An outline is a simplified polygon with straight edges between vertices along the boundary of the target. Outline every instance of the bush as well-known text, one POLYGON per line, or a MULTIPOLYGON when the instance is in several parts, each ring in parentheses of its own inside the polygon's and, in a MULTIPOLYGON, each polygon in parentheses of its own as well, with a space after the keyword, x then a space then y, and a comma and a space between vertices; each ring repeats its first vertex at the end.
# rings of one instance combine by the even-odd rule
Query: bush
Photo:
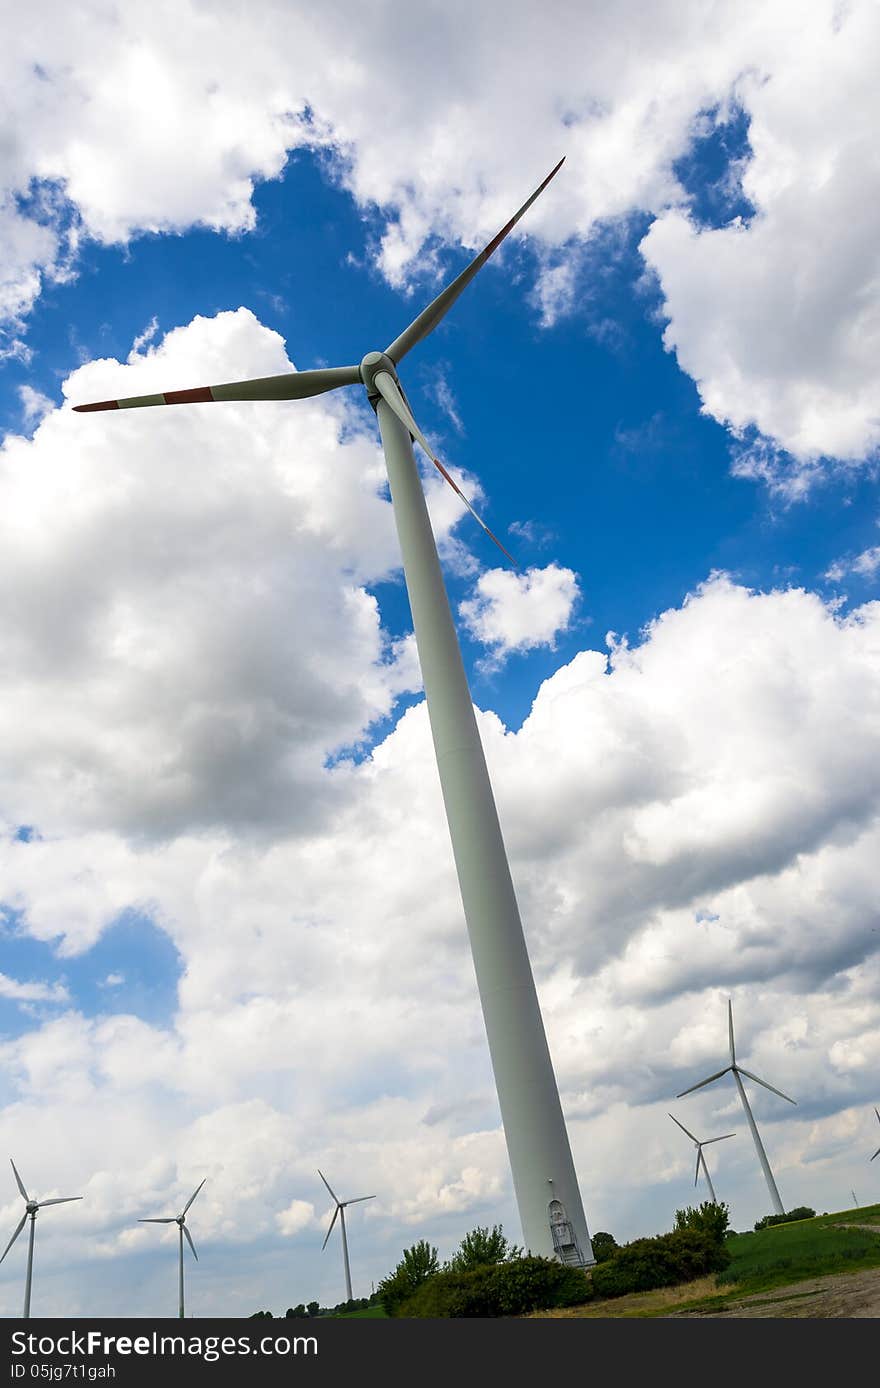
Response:
POLYGON ((462 1272, 444 1271, 431 1277, 413 1294, 396 1307, 394 1314, 401 1317, 436 1318, 457 1317, 487 1317, 497 1314, 488 1286, 495 1269, 489 1265, 462 1272))
POLYGON ((719 1243, 723 1242, 729 1229, 729 1208, 727 1204, 705 1201, 697 1207, 689 1207, 675 1212, 675 1230, 691 1229, 707 1233, 719 1243))
POLYGON ((404 1250, 401 1260, 393 1272, 379 1283, 375 1298, 380 1301, 389 1317, 397 1315, 399 1305, 414 1294, 420 1286, 439 1271, 438 1250, 425 1240, 421 1240, 416 1244, 404 1250))
POLYGON ((626 1245, 609 1260, 598 1265, 591 1274, 594 1294, 601 1297, 613 1297, 692 1280, 709 1272, 720 1271, 730 1263, 731 1255, 721 1242, 704 1230, 680 1227, 671 1233, 638 1240, 626 1245))
POLYGON ((444 1266, 444 1271, 462 1272, 487 1265, 494 1265, 522 1255, 522 1250, 509 1244, 500 1224, 489 1230, 488 1226, 479 1226, 465 1235, 458 1249, 444 1266))
POLYGON ((602 1231, 598 1231, 591 1238, 594 1257, 597 1263, 606 1261, 619 1251, 619 1246, 612 1234, 602 1231))
POLYGON ((756 1222, 753 1228, 756 1232, 771 1226, 815 1217, 817 1211, 808 1207, 797 1207, 781 1215, 768 1215, 756 1222))
POLYGON ((490 1280, 490 1290, 495 1299, 498 1315, 518 1315, 537 1310, 581 1304, 591 1298, 591 1286, 582 1268, 565 1266, 553 1259, 527 1256, 508 1261, 496 1267, 490 1280))
POLYGON ((434 1318, 439 1317, 490 1317, 519 1315, 534 1310, 579 1304, 591 1298, 590 1285, 582 1269, 565 1267, 554 1259, 526 1256, 491 1266, 484 1266, 464 1271, 446 1270, 432 1277, 398 1308, 396 1314, 402 1317, 434 1318))

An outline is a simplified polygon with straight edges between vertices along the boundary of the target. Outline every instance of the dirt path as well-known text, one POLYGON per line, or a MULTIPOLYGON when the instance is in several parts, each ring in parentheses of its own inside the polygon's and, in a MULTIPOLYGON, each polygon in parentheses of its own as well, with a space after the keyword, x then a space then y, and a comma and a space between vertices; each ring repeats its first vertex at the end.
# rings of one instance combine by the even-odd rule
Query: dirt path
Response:
POLYGON ((729 1302, 725 1308, 702 1311, 696 1308, 687 1311, 669 1312, 665 1318, 705 1317, 722 1318, 880 1318, 880 1269, 871 1269, 849 1274, 839 1274, 807 1280, 769 1292, 759 1293, 729 1302))

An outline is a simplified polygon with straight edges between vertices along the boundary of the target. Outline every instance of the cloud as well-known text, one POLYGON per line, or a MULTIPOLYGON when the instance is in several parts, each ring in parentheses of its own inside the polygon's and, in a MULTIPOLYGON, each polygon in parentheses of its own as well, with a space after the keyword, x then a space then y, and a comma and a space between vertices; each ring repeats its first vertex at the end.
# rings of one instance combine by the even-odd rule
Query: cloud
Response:
POLYGON ((44 1001, 63 1003, 69 1001, 69 994, 65 986, 59 983, 31 982, 18 981, 0 972, 0 998, 23 1002, 37 1002, 44 1001))
MULTIPOLYGON (((84 829, 75 802, 52 836, 5 842, 2 875, 23 914, 18 928, 82 953, 128 902, 147 902, 183 960, 176 1014, 161 1027, 119 1014, 88 1018, 69 1008, 3 1044, 0 1056, 12 1092, 0 1124, 37 1186, 84 1192, 89 1207, 45 1243, 44 1287, 69 1314, 144 1303, 131 1278, 154 1246, 135 1225, 139 1216, 173 1211, 205 1175, 194 1235, 217 1269, 213 1290, 194 1289, 202 1308, 278 1306, 277 1248, 286 1249, 284 1304, 341 1297, 337 1264, 316 1263, 323 1209, 317 1166, 341 1189, 377 1194, 359 1213, 353 1275, 361 1287, 387 1273, 414 1237, 430 1237, 446 1256, 467 1227, 500 1219, 517 1236, 506 1159, 423 702, 409 709, 367 758, 320 771, 326 812, 251 835, 201 827, 150 840, 134 829, 84 829), (94 1240, 77 1293, 62 1283, 65 1256, 88 1227, 94 1240), (96 1269, 112 1257, 119 1272, 112 1290, 96 1269)), ((830 1208, 846 1159, 829 1157, 841 1122, 867 1145, 880 1024, 875 865, 880 845, 876 716, 880 605, 868 603, 846 619, 802 589, 758 594, 717 575, 679 607, 665 612, 631 643, 580 653, 544 682, 521 729, 513 734, 489 711, 480 721, 591 1225, 628 1237, 663 1224, 662 1208, 684 1200, 687 1158, 665 1116, 672 1095, 724 1061, 727 996, 733 996, 741 1060, 798 1101, 797 1113, 762 1091, 754 1105, 785 1202, 830 1208), (655 1172, 647 1202, 643 1172, 626 1163, 636 1145, 655 1172)), ((748 1143, 732 1143, 717 1184, 743 1224, 767 1211, 748 1143)), ((675 1108, 688 1127, 730 1131, 735 1095, 718 1086, 675 1108)))
POLYGON ((755 214, 720 226, 702 226, 686 208, 669 208, 654 220, 640 249, 660 281, 668 323, 663 341, 698 384, 704 411, 742 435, 756 428, 790 456, 763 455, 771 477, 789 487, 807 479, 822 459, 832 457, 857 465, 875 456, 880 436, 874 364, 880 342, 878 168, 874 138, 879 108, 871 61, 880 31, 876 6, 856 4, 843 8, 812 7, 787 53, 756 50, 757 65, 742 74, 735 89, 748 121, 749 155, 741 169, 741 187, 755 214))
MULTIPOLYGON (((0 449, 0 571, 4 587, 1 717, 16 732, 6 769, 5 810, 13 824, 37 822, 44 833, 60 825, 162 837, 201 825, 233 828, 320 818, 329 782, 322 770, 325 759, 389 713, 398 692, 416 677, 408 644, 391 645, 383 632, 376 601, 364 585, 389 576, 399 563, 381 455, 360 401, 336 395, 295 407, 238 405, 134 415, 75 415, 67 408, 45 415, 32 440, 10 435, 0 449)), ((133 349, 126 364, 96 360, 75 371, 63 388, 73 402, 143 392, 176 383, 291 370, 281 339, 242 308, 175 329, 146 350, 133 349)), ((457 517, 445 499, 434 519, 442 541, 457 517)))
POLYGON ((54 402, 41 392, 26 384, 19 387, 18 393, 22 404, 22 415, 24 424, 28 427, 36 424, 48 413, 54 408, 54 402))
POLYGON ((576 574, 553 563, 542 569, 533 567, 520 574, 500 568, 486 571, 478 578, 474 597, 463 601, 459 607, 460 616, 472 637, 489 647, 491 661, 497 664, 514 652, 522 652, 544 646, 553 649, 558 635, 568 629, 579 592, 576 574))
POLYGON ((843 557, 833 562, 823 576, 831 582, 839 582, 845 578, 847 574, 854 574, 861 578, 868 580, 873 580, 880 569, 880 546, 870 546, 857 555, 848 557, 843 557))
POLYGON ((289 1205, 276 1216, 276 1223, 282 1235, 286 1237, 294 1237, 316 1224, 314 1206, 309 1202, 294 1198, 289 1205))
POLYGON ((589 298, 590 249, 614 221, 649 220, 641 249, 662 290, 667 346, 698 384, 705 411, 740 435, 756 430, 783 453, 762 455, 773 473, 801 477, 829 454, 855 465, 873 455, 879 434, 873 386, 878 332, 876 101, 873 60, 879 19, 868 0, 797 5, 662 3, 651 7, 579 5, 550 27, 526 0, 506 6, 502 41, 492 11, 465 6, 417 7, 404 37, 391 10, 338 4, 321 11, 263 0, 254 16, 227 2, 210 9, 158 0, 147 18, 128 0, 74 17, 58 5, 39 31, 22 26, 5 46, 0 71, 16 126, 0 157, 0 226, 4 271, 0 305, 12 332, 10 351, 22 352, 21 323, 46 278, 67 276, 85 239, 117 245, 145 232, 174 232, 197 226, 243 235, 255 227, 254 186, 281 175, 291 150, 311 148, 366 214, 368 241, 386 278, 404 288, 421 274, 442 274, 441 244, 480 245, 495 232, 560 151, 566 169, 520 230, 540 253, 536 303, 548 324, 589 298), (750 218, 704 225, 680 176, 680 162, 737 112, 743 112, 749 142, 715 183, 753 208, 750 218), (426 85, 416 53, 429 53, 444 82, 426 85))

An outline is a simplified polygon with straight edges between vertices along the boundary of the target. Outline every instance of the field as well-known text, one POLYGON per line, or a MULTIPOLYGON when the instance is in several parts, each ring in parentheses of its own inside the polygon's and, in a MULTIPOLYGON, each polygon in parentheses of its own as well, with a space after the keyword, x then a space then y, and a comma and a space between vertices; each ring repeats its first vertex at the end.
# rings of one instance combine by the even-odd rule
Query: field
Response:
POLYGON ((349 1313, 343 1313, 333 1318, 388 1318, 384 1309, 381 1305, 374 1305, 364 1309, 349 1313))
POLYGON ((727 1244, 732 1255, 731 1265, 722 1273, 683 1285, 538 1315, 570 1318, 657 1317, 689 1315, 809 1317, 880 1316, 880 1204, 823 1215, 808 1220, 732 1236, 727 1244))

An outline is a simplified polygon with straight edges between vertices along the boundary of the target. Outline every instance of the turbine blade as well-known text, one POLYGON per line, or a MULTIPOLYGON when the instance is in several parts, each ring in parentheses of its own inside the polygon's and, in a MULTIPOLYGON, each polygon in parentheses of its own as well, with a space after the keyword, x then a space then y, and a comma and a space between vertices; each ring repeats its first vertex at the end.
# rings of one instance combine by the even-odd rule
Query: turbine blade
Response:
POLYGON ((692 1133, 684 1127, 685 1126, 670 1113, 668 1115, 691 1140, 697 1143, 698 1141, 692 1133))
POLYGON ((4 1260, 7 1254, 22 1230, 28 1217, 28 1213, 26 1210, 8 1243, 0 1259, 0 1264, 4 1260))
POLYGON ((338 1205, 340 1203, 334 1192, 322 1172, 318 1168, 318 1173, 335 1203, 338 1205))
POLYGON ((397 365, 407 353, 430 333, 442 319, 466 287, 556 174, 564 161, 564 157, 503 228, 470 263, 416 318, 386 349, 387 354, 397 365))
POLYGON ((875 1114, 877 1117, 879 1123, 880 1121, 880 1112, 875 1106, 875 1114))
POLYGON ((54 1198, 39 1202, 38 1208, 43 1208, 52 1205, 56 1205, 62 1203, 68 1203, 82 1199, 85 1197, 80 1196, 78 1197, 54 1198))
POLYGON ((727 1073, 732 1067, 729 1066, 690 1087, 676 1096, 678 1098, 682 1097, 714 1081, 727 1073))
POLYGON ((697 1154, 694 1185, 696 1186, 698 1182, 700 1167, 702 1160, 702 1152, 701 1148, 698 1148, 697 1154))
POLYGON ((729 1028, 729 1041, 731 1061, 731 1065, 735 1065, 735 1053, 734 1032, 732 1016, 732 1002, 728 998, 729 1028))
POLYGON ((149 1222, 165 1224, 176 1222, 176 1217, 166 1217, 162 1218, 151 1218, 139 1219, 138 1222, 149 1222))
POLYGON ((880 1156, 880 1149, 879 1147, 875 1153, 874 1153, 870 1159, 872 1162, 879 1154, 880 1156))
POLYGON ((795 1101, 774 1087, 740 1066, 736 1066, 740 1073, 746 1076, 792 1104, 796 1106, 796 1101, 795 1101))
POLYGON ((378 1198, 374 1195, 369 1195, 364 1197, 360 1197, 342 1202, 343 1206, 347 1206, 351 1204, 373 1199, 374 1198, 378 1198))
POLYGON ((334 1211, 333 1216, 322 1246, 322 1251, 326 1246, 338 1215, 341 1208, 342 1208, 338 1202, 334 1211))
POLYGON ((518 563, 484 522, 438 458, 420 430, 396 383, 390 373, 383 371, 377 373, 374 378, 374 384, 383 398, 407 430, 418 442, 433 464, 456 493, 482 528, 496 545, 518 569, 518 563))
POLYGON ((188 1242, 192 1251, 193 1255, 198 1262, 198 1257, 193 1240, 185 1223, 180 1227, 182 1227, 184 1235, 188 1242))
POLYGON ((707 1140, 700 1145, 703 1146, 734 1136, 736 1134, 727 1134, 707 1140))
POLYGON ((186 1213, 192 1204, 205 1183, 206 1178, 204 1178, 185 1205, 182 1214, 186 1213))
POLYGON ((29 1202, 30 1198, 24 1186, 20 1176, 15 1166, 14 1162, 10 1157, 10 1161, 19 1190, 24 1200, 29 1202))
POLYGON ((95 402, 74 406, 74 412, 91 412, 164 405, 198 403, 217 401, 249 401, 301 399, 321 394, 339 387, 360 383, 361 379, 359 366, 349 366, 285 373, 281 375, 114 400, 95 402))

